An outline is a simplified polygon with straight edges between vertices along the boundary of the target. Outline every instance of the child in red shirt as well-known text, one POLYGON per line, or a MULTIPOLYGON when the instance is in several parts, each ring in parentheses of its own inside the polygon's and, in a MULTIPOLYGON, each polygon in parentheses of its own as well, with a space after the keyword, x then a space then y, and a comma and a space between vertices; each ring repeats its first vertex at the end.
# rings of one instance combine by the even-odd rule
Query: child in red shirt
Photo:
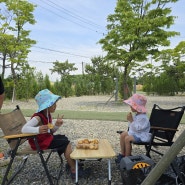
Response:
MULTIPOLYGON (((54 133, 62 126, 63 122, 63 116, 59 117, 53 125, 52 120, 51 113, 54 113, 56 108, 56 103, 61 97, 52 93, 52 92, 47 89, 44 89, 39 92, 35 97, 35 99, 39 107, 36 113, 34 113, 31 119, 24 125, 22 129, 22 133, 36 133, 38 134, 37 139, 39 145, 42 150, 47 149, 59 148, 58 152, 60 156, 63 152, 67 162, 67 163, 70 169, 72 178, 74 179, 75 177, 75 161, 69 157, 72 152, 72 149, 71 144, 67 137, 64 135, 59 134, 55 135, 52 133, 54 133)), ((85 170, 81 168, 79 168, 78 173, 79 176, 82 176, 87 175, 88 171, 85 170)), ((34 143, 33 139, 29 139, 29 143, 32 149, 36 151, 36 147, 34 143)))

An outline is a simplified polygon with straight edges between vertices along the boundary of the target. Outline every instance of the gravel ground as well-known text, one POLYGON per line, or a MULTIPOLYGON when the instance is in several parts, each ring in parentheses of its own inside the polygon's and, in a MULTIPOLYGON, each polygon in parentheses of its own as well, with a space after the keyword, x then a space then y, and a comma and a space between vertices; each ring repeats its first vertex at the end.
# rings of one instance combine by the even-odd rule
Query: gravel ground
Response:
MULTIPOLYGON (((108 139, 116 153, 119 153, 119 135, 115 132, 118 130, 127 130, 127 123, 115 121, 84 120, 69 120, 65 119, 63 126, 56 132, 67 135, 72 142, 82 137, 86 138, 103 138, 108 139)), ((115 103, 114 98, 110 99, 110 96, 85 96, 83 97, 76 97, 64 98, 57 103, 57 109, 62 110, 62 109, 69 110, 86 110, 93 111, 91 110, 106 111, 129 111, 129 107, 121 103, 115 103)), ((19 174, 12 184, 19 185, 26 185, 28 184, 33 185, 38 185, 42 184, 45 185, 49 184, 42 168, 39 162, 40 159, 34 155, 29 157, 26 166, 23 171, 19 174)), ((97 161, 89 161, 85 162, 85 167, 91 167, 91 173, 89 177, 79 179, 79 184, 84 185, 106 185, 108 181, 107 160, 102 160, 101 162, 97 161)), ((148 100, 147 107, 150 111, 154 103, 158 104, 162 107, 167 108, 185 105, 185 100, 184 96, 167 97, 149 96, 147 98, 148 100)), ((37 106, 34 100, 29 100, 28 102, 18 101, 13 102, 5 101, 3 107, 5 109, 14 107, 18 104, 23 109, 28 109, 32 108, 36 110, 37 106)), ((112 172, 112 185, 120 185, 122 184, 120 172, 115 163, 114 159, 111 160, 112 172)), ((60 185, 71 185, 75 183, 71 180, 70 175, 64 170, 60 180, 60 185)), ((139 155, 145 153, 144 147, 134 145, 132 155, 139 155)), ((58 162, 56 156, 53 156, 51 166, 51 171, 53 175, 56 173, 56 166, 58 162)), ((0 147, 5 153, 8 149, 8 145, 2 138, 1 141, 0 147)), ((156 162, 161 158, 157 155, 152 153, 152 159, 156 162)), ((176 137, 183 131, 184 127, 183 125, 179 125, 179 131, 176 137)), ((5 167, 1 167, 1 174, 3 174, 5 170, 5 167)), ((161 150, 165 152, 166 148, 164 146, 161 150)), ((179 155, 184 154, 184 150, 183 149, 179 155)), ((15 162, 18 163, 19 159, 15 162)), ((64 164, 65 166, 65 159, 64 164)))
MULTIPOLYGON (((118 111, 120 112, 125 111, 129 111, 129 109, 127 105, 123 104, 121 100, 117 102, 116 103, 114 97, 109 96, 107 95, 103 96, 99 95, 101 96, 88 96, 76 97, 62 98, 62 100, 58 101, 57 105, 57 109, 60 110, 64 109, 67 110, 76 110, 81 111, 79 110, 84 110, 95 111, 93 110, 100 111, 106 111, 104 112, 111 111, 118 111)), ((164 108, 174 107, 178 106, 185 105, 185 97, 184 95, 174 96, 154 96, 150 95, 152 96, 147 96, 147 101, 148 99, 147 106, 148 110, 152 110, 153 104, 157 104, 164 108)), ((15 102, 9 101, 5 101, 3 105, 3 109, 9 108, 13 108, 17 105, 18 105, 23 109, 37 109, 37 105, 35 101, 34 100, 31 100, 27 101, 13 101, 15 102)))

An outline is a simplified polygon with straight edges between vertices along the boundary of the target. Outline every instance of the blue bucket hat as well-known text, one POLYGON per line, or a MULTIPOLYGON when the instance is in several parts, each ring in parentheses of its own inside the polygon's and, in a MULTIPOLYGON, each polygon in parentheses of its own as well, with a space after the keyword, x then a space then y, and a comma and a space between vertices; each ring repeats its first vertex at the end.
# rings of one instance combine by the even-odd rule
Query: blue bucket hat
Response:
POLYGON ((52 93, 52 92, 47 89, 46 89, 39 91, 39 92, 35 97, 35 99, 37 103, 39 108, 38 108, 37 112, 39 112, 50 107, 51 106, 57 101, 62 98, 61 97, 61 96, 56 95, 52 93))

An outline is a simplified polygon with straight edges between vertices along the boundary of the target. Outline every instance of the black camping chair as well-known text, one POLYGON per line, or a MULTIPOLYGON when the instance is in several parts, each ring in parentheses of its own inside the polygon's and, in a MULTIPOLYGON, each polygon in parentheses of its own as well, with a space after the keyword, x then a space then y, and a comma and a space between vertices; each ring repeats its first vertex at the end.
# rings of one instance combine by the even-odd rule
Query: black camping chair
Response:
MULTIPOLYGON (((164 109, 160 107, 156 104, 154 104, 150 117, 150 123, 151 127, 150 131, 151 135, 151 140, 148 142, 132 143, 135 144, 140 145, 144 145, 146 150, 146 156, 151 157, 150 154, 151 150, 152 151, 160 155, 163 155, 163 153, 159 152, 159 150, 155 147, 169 146, 169 147, 173 144, 173 140, 175 135, 175 133, 179 130, 177 129, 179 125, 183 115, 184 114, 185 106, 182 106, 169 109, 164 109)), ((120 134, 123 131, 118 131, 116 132, 120 134)))
POLYGON ((50 185, 58 184, 62 173, 63 160, 61 156, 57 153, 57 148, 55 149, 41 150, 38 144, 37 139, 37 135, 35 134, 22 134, 21 131, 22 127, 26 122, 26 120, 21 111, 19 107, 20 106, 16 106, 16 109, 8 113, 4 114, 0 114, 0 128, 2 129, 4 136, 3 138, 7 140, 10 147, 10 161, 8 165, 7 166, 4 176, 2 180, 2 185, 6 185, 11 184, 14 179, 22 169, 25 165, 29 156, 34 158, 34 155, 29 155, 31 154, 35 154, 39 156, 41 163, 47 176, 50 185), (49 171, 48 164, 48 163, 52 153, 53 154, 56 153, 58 154, 60 163, 57 169, 58 169, 58 173, 56 176, 52 176, 49 171), (18 156, 23 156, 21 161, 18 166, 16 171, 12 174, 12 170, 13 164, 16 160, 14 159, 18 156), (36 145, 37 149, 36 151, 32 150, 27 142, 28 138, 33 138, 36 145))

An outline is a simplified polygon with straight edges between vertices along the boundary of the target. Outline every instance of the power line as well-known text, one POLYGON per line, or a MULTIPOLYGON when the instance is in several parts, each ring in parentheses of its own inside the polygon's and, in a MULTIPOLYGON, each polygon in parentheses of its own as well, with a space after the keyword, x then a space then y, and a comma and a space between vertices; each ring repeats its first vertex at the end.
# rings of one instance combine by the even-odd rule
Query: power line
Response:
POLYGON ((49 0, 47 1, 55 5, 56 7, 56 9, 63 10, 63 12, 64 12, 70 16, 87 24, 92 25, 94 26, 103 28, 103 26, 97 24, 90 20, 80 16, 79 15, 68 10, 62 7, 62 6, 55 3, 49 0))
POLYGON ((49 62, 37 60, 28 60, 28 62, 41 63, 52 63, 54 62, 49 62))
POLYGON ((75 54, 68 52, 61 51, 48 48, 41 47, 37 46, 33 46, 33 47, 38 48, 43 50, 47 50, 52 52, 63 53, 61 54, 66 54, 70 55, 75 56, 86 58, 87 58, 91 59, 92 58, 87 56, 75 54))
MULTIPOLYGON (((72 20, 68 18, 64 17, 63 16, 59 14, 54 11, 52 11, 52 10, 45 7, 40 4, 39 5, 37 1, 36 4, 37 5, 41 7, 41 8, 45 9, 49 12, 53 14, 54 14, 59 17, 75 24, 77 24, 77 25, 90 30, 102 35, 104 35, 104 33, 96 30, 97 29, 93 29, 84 25, 82 25, 82 24, 72 20)), ((77 16, 71 15, 69 16, 73 16, 71 17, 75 18, 86 24, 90 25, 90 24, 88 21, 83 20, 83 21, 79 18, 75 17, 77 16)), ((50 7, 53 7, 54 9, 58 9, 58 7, 57 8, 52 6, 53 5, 51 5, 46 2, 44 3, 46 4, 50 7)), ((72 13, 68 13, 68 15, 70 14, 72 13)), ((61 6, 57 5, 58 6, 60 7, 61 6)), ((92 25, 92 22, 91 24, 92 25)))

